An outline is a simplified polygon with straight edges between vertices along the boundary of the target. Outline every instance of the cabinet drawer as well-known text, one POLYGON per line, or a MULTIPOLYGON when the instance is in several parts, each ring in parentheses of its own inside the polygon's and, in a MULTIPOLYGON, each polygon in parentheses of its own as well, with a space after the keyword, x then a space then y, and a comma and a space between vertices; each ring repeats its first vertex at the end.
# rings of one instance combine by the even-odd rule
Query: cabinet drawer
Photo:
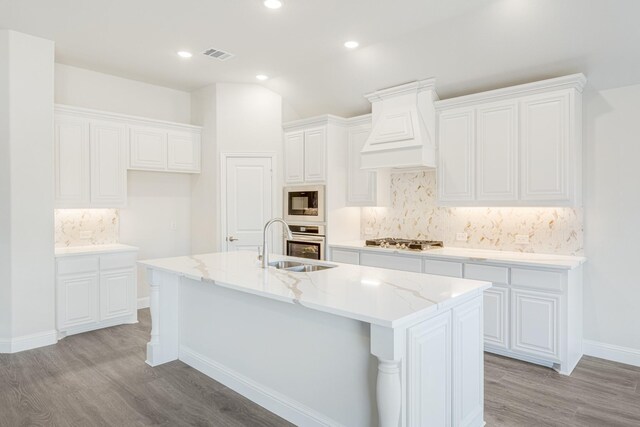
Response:
POLYGON ((360 259, 359 252, 353 251, 334 249, 332 249, 332 261, 337 262, 349 264, 360 265, 360 259))
POLYGON ((508 284, 508 268, 475 264, 465 264, 465 269, 464 278, 487 281, 499 284, 508 284))
POLYGON ((462 263, 454 262, 450 261, 432 260, 424 260, 424 273, 430 274, 439 275, 462 278, 463 277, 462 270, 462 263))
POLYGON ((401 256, 378 254, 364 252, 360 254, 360 265, 406 271, 417 272, 421 272, 422 270, 421 259, 417 258, 401 256))
POLYGON ((559 292, 563 290, 565 281, 564 278, 565 274, 559 272, 549 271, 532 270, 513 268, 511 270, 511 281, 512 285, 532 288, 537 289, 557 291, 559 292))
POLYGON ((57 275, 62 275, 89 272, 98 272, 98 256, 82 256, 78 257, 74 256, 72 257, 66 257, 57 259, 57 275))
POLYGON ((104 270, 130 268, 134 268, 137 256, 135 252, 131 252, 127 253, 123 253, 104 255, 100 256, 100 269, 104 270))

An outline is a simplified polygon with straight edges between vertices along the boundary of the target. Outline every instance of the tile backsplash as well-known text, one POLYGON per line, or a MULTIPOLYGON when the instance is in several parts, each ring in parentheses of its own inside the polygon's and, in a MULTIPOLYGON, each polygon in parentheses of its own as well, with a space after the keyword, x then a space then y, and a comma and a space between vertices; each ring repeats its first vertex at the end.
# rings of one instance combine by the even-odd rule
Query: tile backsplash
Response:
POLYGON ((391 192, 392 202, 390 207, 362 208, 361 234, 363 238, 380 237, 391 237, 442 240, 446 246, 470 248, 573 255, 583 255, 583 209, 565 208, 532 208, 528 207, 494 208, 485 207, 461 208, 438 207, 436 203, 436 190, 435 171, 417 171, 391 174, 391 192), (516 243, 516 235, 529 235, 529 244, 516 243), (467 241, 456 241, 456 233, 467 233, 467 241))
POLYGON ((57 209, 54 211, 55 219, 55 243, 56 247, 62 247, 105 244, 119 243, 119 211, 116 209, 57 209))

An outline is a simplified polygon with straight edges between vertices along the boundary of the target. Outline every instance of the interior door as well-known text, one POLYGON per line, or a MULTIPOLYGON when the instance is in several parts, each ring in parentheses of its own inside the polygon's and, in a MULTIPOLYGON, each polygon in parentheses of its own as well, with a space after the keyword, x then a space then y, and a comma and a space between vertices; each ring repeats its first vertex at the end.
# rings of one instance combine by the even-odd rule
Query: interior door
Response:
MULTIPOLYGON (((226 157, 226 183, 223 196, 225 198, 226 216, 226 237, 223 247, 226 251, 247 250, 257 251, 257 247, 262 245, 262 233, 264 225, 273 215, 272 204, 273 188, 272 157, 226 157)), ((270 252, 281 247, 280 239, 275 239, 276 248, 272 246, 270 252)))

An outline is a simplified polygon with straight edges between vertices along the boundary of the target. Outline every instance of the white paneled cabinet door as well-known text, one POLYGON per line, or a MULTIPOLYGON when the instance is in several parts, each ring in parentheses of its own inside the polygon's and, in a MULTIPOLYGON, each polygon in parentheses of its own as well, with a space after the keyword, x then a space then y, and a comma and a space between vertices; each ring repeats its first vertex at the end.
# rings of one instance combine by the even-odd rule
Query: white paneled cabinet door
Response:
POLYGON ((484 401, 483 354, 483 334, 482 301, 479 297, 471 301, 453 309, 453 386, 454 392, 452 405, 453 411, 453 426, 483 426, 484 401))
POLYGON ((439 200, 443 202, 470 201, 474 200, 474 190, 473 186, 475 169, 474 155, 475 137, 474 109, 453 109, 441 113, 439 119, 439 141, 438 194, 439 200))
POLYGON ((129 128, 130 147, 129 152, 129 169, 152 170, 165 170, 167 161, 166 157, 167 131, 160 129, 151 127, 135 126, 129 128))
POLYGON ((485 345, 506 350, 508 349, 508 309, 509 311, 508 301, 509 289, 494 285, 493 287, 484 291, 483 299, 484 325, 484 337, 485 345))
POLYGON ((167 167, 169 171, 190 172, 200 172, 200 134, 189 132, 179 132, 173 131, 168 133, 168 156, 167 167))
POLYGON ((548 293, 517 289, 512 289, 511 293, 512 303, 511 349, 516 352, 549 360, 559 360, 560 356, 559 347, 559 339, 560 327, 559 310, 562 296, 548 293))
POLYGON ((57 326, 58 330, 64 330, 73 327, 98 322, 98 307, 97 300, 98 277, 97 273, 87 273, 71 274, 58 277, 57 294, 57 326))
POLYGON ((326 154, 326 128, 321 127, 319 128, 308 129, 304 131, 304 180, 307 182, 319 182, 326 180, 326 166, 325 162, 326 154))
POLYGON ((125 316, 133 314, 136 306, 136 301, 134 301, 135 291, 134 277, 135 271, 132 269, 123 269, 119 270, 109 270, 100 273, 100 320, 102 321, 125 316))
POLYGON ((452 369, 451 340, 452 332, 450 311, 412 327, 408 331, 407 378, 409 399, 407 403, 408 426, 451 426, 451 389, 452 369))
POLYGON ((294 131, 285 133, 284 142, 285 177, 284 178, 286 183, 302 183, 304 180, 304 163, 305 159, 304 152, 304 131, 294 131))
POLYGON ((125 125, 113 122, 101 121, 92 121, 90 125, 91 153, 91 206, 96 207, 118 208, 126 206, 126 168, 125 163, 126 129, 125 125))
POLYGON ((85 207, 89 204, 90 196, 89 165, 89 122, 84 119, 66 116, 56 116, 55 123, 54 153, 55 163, 55 204, 57 208, 78 208, 85 207))
POLYGON ((513 101, 485 105, 477 109, 477 126, 476 139, 477 157, 476 166, 477 170, 476 191, 476 200, 487 201, 512 201, 517 200, 517 161, 518 157, 517 150, 518 141, 517 130, 517 103, 513 101))
POLYGON ((527 201, 567 201, 571 199, 569 189, 569 163, 577 159, 569 160, 570 152, 570 99, 571 95, 568 90, 560 93, 536 95, 524 98, 520 103, 521 125, 521 199, 527 201))
POLYGON ((377 202, 376 197, 376 172, 368 170, 361 170, 361 152, 371 131, 371 125, 361 125, 349 129, 347 133, 348 137, 348 182, 347 203, 351 206, 376 206, 377 202))

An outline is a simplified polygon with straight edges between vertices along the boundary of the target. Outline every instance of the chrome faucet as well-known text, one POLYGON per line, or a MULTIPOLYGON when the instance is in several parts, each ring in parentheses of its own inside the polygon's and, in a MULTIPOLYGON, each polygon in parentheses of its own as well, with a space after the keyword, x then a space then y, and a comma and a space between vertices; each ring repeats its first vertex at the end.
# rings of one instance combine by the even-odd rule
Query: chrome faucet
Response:
POLYGON ((267 235, 268 231, 272 224, 277 222, 282 223, 287 233, 287 238, 292 239, 293 237, 290 229, 288 224, 284 220, 280 218, 273 218, 265 224, 263 232, 263 244, 261 262, 262 260, 262 268, 269 268, 269 262, 268 253, 269 255, 268 246, 268 242, 267 235))

